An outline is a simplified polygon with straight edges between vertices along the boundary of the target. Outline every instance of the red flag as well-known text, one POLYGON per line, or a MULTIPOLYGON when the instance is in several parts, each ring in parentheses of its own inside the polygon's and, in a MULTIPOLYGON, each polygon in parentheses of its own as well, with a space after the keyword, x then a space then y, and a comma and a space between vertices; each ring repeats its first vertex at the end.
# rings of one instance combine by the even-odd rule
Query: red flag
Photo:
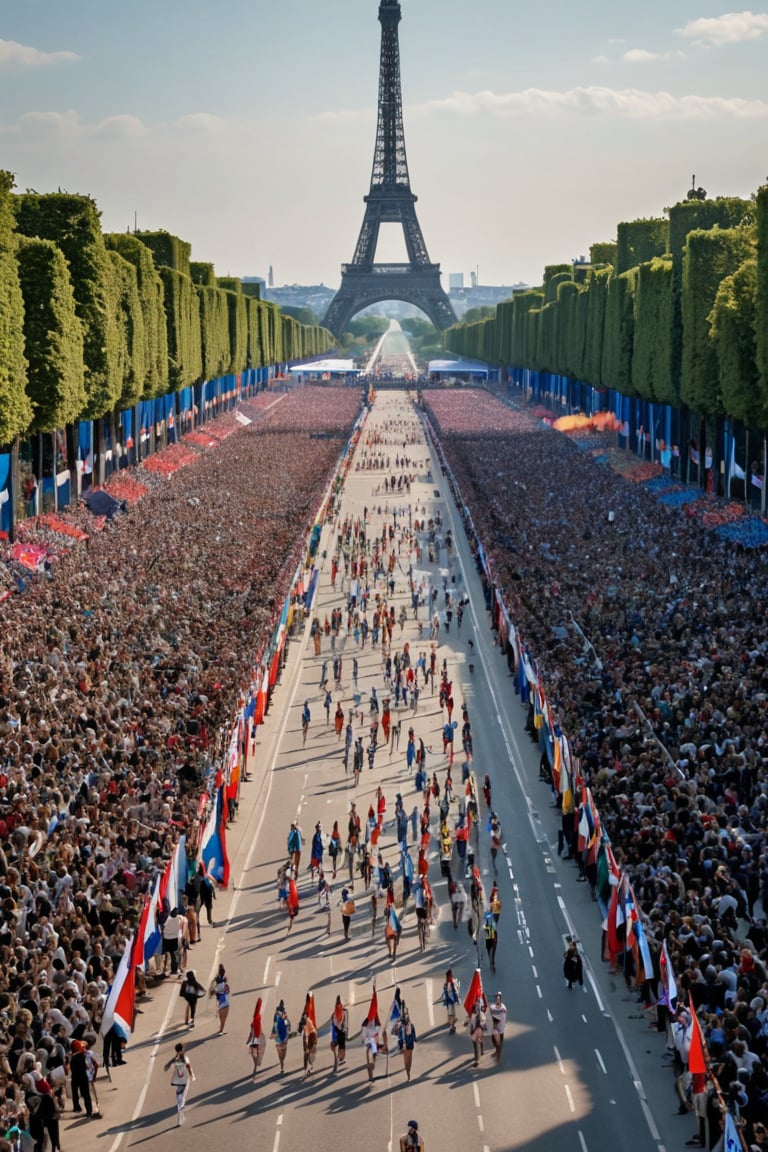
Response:
POLYGON ((688 1057, 688 1068, 693 1078, 693 1092, 697 1093, 703 1090, 706 1073, 706 1064, 702 1034, 693 1003, 692 997, 690 1001, 691 1023, 691 1034, 688 1057))
POLYGON ((374 987, 366 1019, 368 1023, 375 1023, 378 1027, 381 1024, 378 1012, 378 1006, 376 989, 374 987))
POLYGON ((287 904, 292 915, 295 915, 299 908, 299 898, 297 886, 294 879, 290 877, 288 888, 287 904))
POLYGON ((464 1001, 464 1007, 468 1017, 472 1012, 479 998, 482 1001, 484 1010, 487 1010, 487 1000, 483 990, 481 970, 478 968, 474 972, 467 995, 464 1001))
POLYGON ((308 991, 306 998, 304 1010, 305 1015, 313 1024, 316 1030, 317 1026, 315 1011, 314 997, 312 993, 308 991))

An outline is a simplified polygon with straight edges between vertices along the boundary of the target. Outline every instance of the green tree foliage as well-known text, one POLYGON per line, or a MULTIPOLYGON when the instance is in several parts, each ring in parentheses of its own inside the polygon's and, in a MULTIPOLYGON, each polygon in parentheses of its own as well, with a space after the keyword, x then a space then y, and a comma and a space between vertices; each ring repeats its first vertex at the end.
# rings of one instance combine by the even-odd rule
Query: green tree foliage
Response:
POLYGON ((113 313, 117 330, 117 347, 116 370, 121 386, 115 407, 122 410, 132 406, 142 397, 146 378, 146 356, 147 348, 144 327, 144 321, 138 287, 138 279, 135 267, 116 251, 109 249, 108 254, 112 267, 111 285, 113 313))
POLYGON ((213 263, 191 261, 189 265, 189 271, 190 277, 195 285, 211 288, 216 288, 218 285, 213 263))
POLYGON ((558 289, 561 284, 574 282, 573 269, 572 265, 562 266, 555 265, 545 268, 544 286, 545 292, 545 302, 548 304, 557 300, 558 289), (552 271, 550 276, 548 273, 552 269, 562 269, 563 267, 567 270, 552 271))
POLYGON ((721 281, 734 272, 754 251, 753 230, 748 228, 714 228, 705 231, 697 230, 687 233, 684 255, 681 306, 683 332, 681 388, 681 400, 701 416, 716 417, 724 414, 715 344, 710 337, 710 316, 721 281))
POLYGON ((164 293, 162 280, 156 269, 151 251, 134 235, 125 233, 104 235, 107 248, 118 253, 133 266, 136 272, 138 293, 143 320, 144 350, 144 376, 139 399, 148 399, 162 395, 169 390, 169 375, 168 346, 164 307, 164 293))
POLYGON ((603 352, 601 378, 604 386, 612 388, 625 395, 631 395, 634 390, 632 380, 633 347, 635 328, 635 296, 637 277, 637 268, 618 275, 612 275, 608 282, 605 310, 603 352))
POLYGON ((217 278, 217 285, 221 288, 225 290, 240 294, 242 290, 241 280, 237 277, 226 276, 217 278))
POLYGON ((721 281, 709 319, 711 335, 717 358, 720 391, 724 408, 730 417, 742 421, 748 428, 768 427, 768 392, 761 386, 756 359, 756 330, 757 260, 750 257, 734 273, 721 281))
POLYGON ((651 218, 619 223, 617 227, 616 271, 622 273, 669 251, 669 221, 664 218, 651 218))
POLYGON ((588 277, 585 296, 586 316, 584 343, 583 374, 582 378, 596 387, 602 387, 603 382, 602 369, 605 321, 609 286, 612 276, 612 268, 592 270, 588 277))
POLYGON ((755 310, 756 356, 762 394, 768 396, 768 183, 758 190, 757 199, 757 276, 755 310))
POLYGON ((753 202, 739 198, 721 197, 710 200, 684 200, 669 209, 669 251, 672 256, 676 291, 680 289, 682 283, 683 265, 683 254, 688 233, 695 230, 709 230, 715 227, 726 229, 741 227, 752 227, 755 219, 755 206, 753 202))
POLYGON ((60 247, 68 263, 78 314, 83 326, 85 378, 87 401, 81 417, 94 419, 114 410, 120 398, 122 382, 118 367, 118 335, 113 308, 112 270, 100 226, 100 215, 94 201, 88 197, 62 193, 46 194, 26 193, 17 197, 15 203, 17 228, 23 235, 51 240, 60 247))
POLYGON ((532 326, 528 321, 528 314, 533 308, 540 309, 544 302, 544 293, 538 289, 514 294, 512 302, 512 327, 510 363, 518 367, 524 367, 531 366, 534 352, 535 341, 531 341, 531 335, 532 326))
MULTIPOLYGON (((237 372, 242 370, 247 366, 248 344, 248 331, 247 322, 246 299, 239 291, 225 290, 228 313, 228 320, 230 351, 229 372, 237 372)), ((298 339, 302 344, 309 329, 295 320, 298 330, 298 339)))
POLYGON ((483 305, 467 309, 462 319, 464 323, 471 324, 477 321, 486 319, 495 315, 495 306, 483 305))
POLYGON ((24 307, 16 258, 16 240, 14 232, 13 196, 14 178, 10 172, 0 170, 0 448, 8 446, 30 426, 33 416, 32 404, 26 390, 27 366, 25 358, 24 307))
POLYGON ((158 270, 163 283, 169 366, 169 382, 172 390, 176 391, 202 380, 202 345, 200 311, 198 292, 189 277, 169 267, 161 266, 158 270))
POLYGON ((590 263, 595 266, 608 265, 615 267, 617 260, 617 241, 610 241, 608 242, 599 242, 595 243, 590 246, 590 263))
POLYGON ((675 315, 672 259, 665 256, 640 265, 637 271, 635 314, 635 336, 632 360, 632 389, 636 395, 675 406, 679 402, 673 372, 673 344, 675 315))
POLYGON ((77 420, 86 404, 84 376, 82 326, 77 314, 72 286, 66 261, 60 249, 52 241, 35 238, 21 238, 18 247, 18 271, 24 302, 24 331, 25 353, 28 364, 28 393, 34 406, 34 417, 28 432, 51 432, 77 420))
POLYGON ((207 379, 214 379, 228 371, 231 358, 228 306, 226 292, 218 287, 197 286, 196 290, 200 304, 200 328, 202 344, 202 374, 207 379))
POLYGON ((135 233, 139 240, 147 246, 152 253, 156 267, 168 267, 188 277, 190 273, 191 244, 163 230, 157 231, 142 231, 135 233))

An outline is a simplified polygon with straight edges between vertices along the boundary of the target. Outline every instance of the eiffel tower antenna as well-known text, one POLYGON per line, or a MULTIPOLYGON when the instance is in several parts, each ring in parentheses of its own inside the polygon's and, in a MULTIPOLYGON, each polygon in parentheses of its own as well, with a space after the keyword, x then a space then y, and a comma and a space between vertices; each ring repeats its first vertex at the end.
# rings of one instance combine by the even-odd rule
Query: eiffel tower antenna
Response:
POLYGON ((403 125, 398 26, 401 19, 400 0, 380 0, 378 19, 382 26, 377 129, 370 189, 365 199, 365 213, 352 262, 342 266, 341 285, 329 305, 322 324, 340 338, 350 318, 369 305, 386 300, 400 300, 414 305, 426 313, 438 329, 445 329, 457 321, 454 311, 440 283, 440 265, 431 263, 415 210, 416 196, 411 192, 403 125), (408 263, 375 263, 375 257, 381 223, 399 223, 403 231, 408 263))

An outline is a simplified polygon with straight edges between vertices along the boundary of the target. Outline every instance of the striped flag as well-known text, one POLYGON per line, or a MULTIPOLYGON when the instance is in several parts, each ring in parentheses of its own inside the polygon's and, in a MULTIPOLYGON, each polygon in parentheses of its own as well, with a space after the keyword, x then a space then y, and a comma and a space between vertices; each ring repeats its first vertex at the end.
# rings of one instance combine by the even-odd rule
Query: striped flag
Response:
POLYGON ((678 992, 675 974, 668 952, 666 940, 663 940, 660 958, 660 969, 663 992, 657 1003, 666 1005, 672 1014, 676 1013, 678 992))

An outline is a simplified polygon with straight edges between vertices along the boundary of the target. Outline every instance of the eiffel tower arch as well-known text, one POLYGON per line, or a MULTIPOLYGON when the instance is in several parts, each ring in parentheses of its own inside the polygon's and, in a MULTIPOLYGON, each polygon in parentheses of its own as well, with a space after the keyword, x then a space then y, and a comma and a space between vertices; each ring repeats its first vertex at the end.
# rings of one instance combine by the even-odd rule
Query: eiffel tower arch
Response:
POLYGON ((456 316, 440 281, 440 265, 430 261, 415 209, 417 198, 411 191, 404 138, 398 30, 401 14, 400 0, 380 0, 378 19, 382 26, 377 130, 370 190, 365 199, 365 213, 352 262, 343 265, 340 287, 328 306, 323 323, 337 338, 341 337, 351 317, 369 305, 388 300, 400 300, 414 305, 424 312, 438 329, 443 330, 456 322, 456 316), (384 223, 397 223, 402 227, 408 263, 375 263, 380 227, 384 223))

